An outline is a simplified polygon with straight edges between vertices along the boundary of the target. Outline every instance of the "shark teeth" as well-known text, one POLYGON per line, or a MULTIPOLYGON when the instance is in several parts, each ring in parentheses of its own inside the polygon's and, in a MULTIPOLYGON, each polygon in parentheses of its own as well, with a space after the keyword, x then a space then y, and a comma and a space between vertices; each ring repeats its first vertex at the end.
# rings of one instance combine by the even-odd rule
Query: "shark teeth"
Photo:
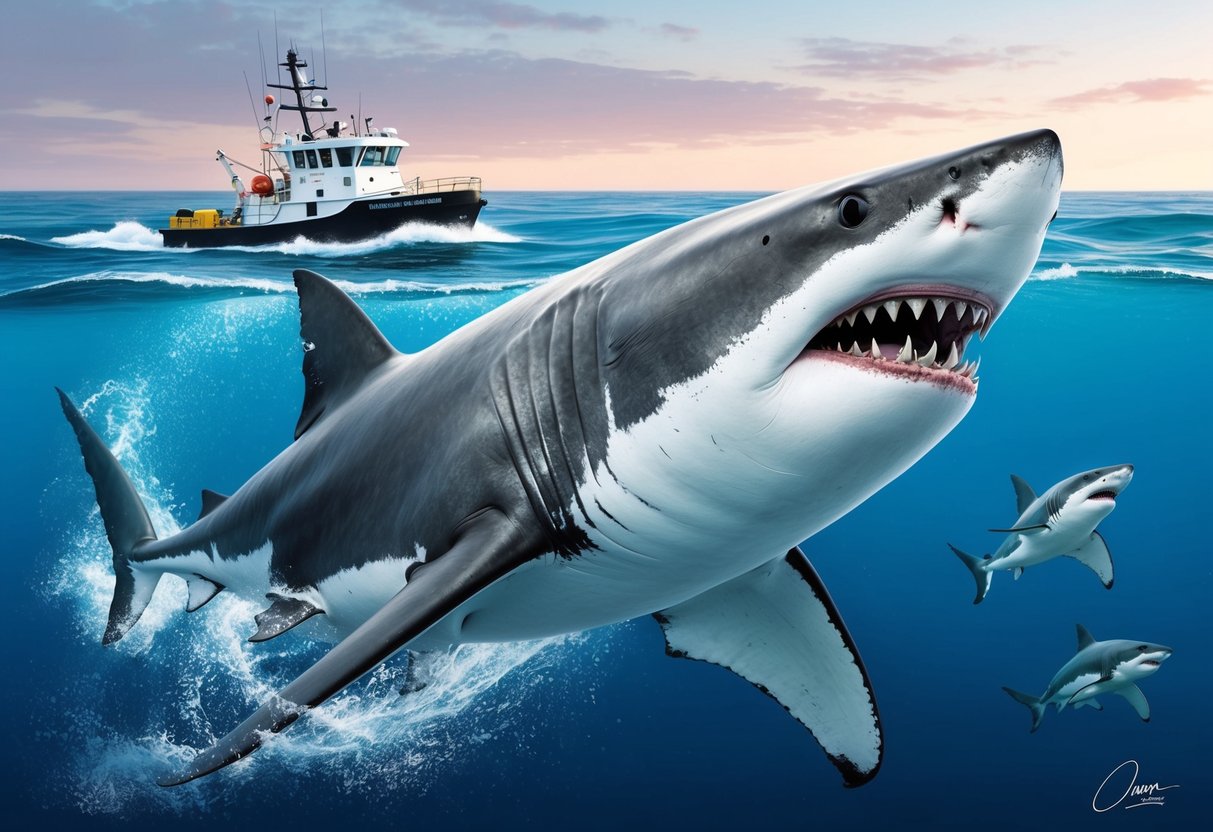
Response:
POLYGON ((861 359, 893 361, 930 370, 956 374, 976 381, 977 362, 966 362, 961 359, 973 334, 984 334, 992 320, 992 311, 984 304, 973 300, 942 296, 908 295, 903 297, 887 298, 856 306, 836 318, 810 341, 808 348, 834 351, 861 359))

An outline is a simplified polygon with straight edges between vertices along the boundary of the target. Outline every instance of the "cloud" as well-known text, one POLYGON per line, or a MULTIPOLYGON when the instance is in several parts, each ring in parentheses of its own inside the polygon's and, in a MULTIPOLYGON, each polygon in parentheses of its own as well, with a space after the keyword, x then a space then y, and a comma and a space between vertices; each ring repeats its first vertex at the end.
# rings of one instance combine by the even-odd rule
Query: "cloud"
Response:
POLYGON ((397 125, 421 155, 438 152, 465 155, 543 157, 633 150, 649 146, 705 147, 742 141, 756 145, 796 135, 846 134, 915 119, 948 119, 975 115, 947 106, 893 99, 859 99, 832 95, 820 88, 761 82, 695 78, 682 73, 634 69, 560 59, 528 59, 513 53, 500 52, 420 57, 406 63, 385 61, 367 69, 391 88, 404 91, 409 120, 397 125))
POLYGON ((1049 103, 1060 108, 1111 103, 1152 103, 1191 99, 1213 93, 1210 80, 1185 78, 1156 78, 1126 82, 1116 85, 1090 90, 1072 95, 1054 99, 1049 103))
POLYGON ((699 29, 692 27, 683 26, 671 23, 663 23, 658 28, 658 33, 664 36, 679 39, 685 41, 690 41, 696 38, 699 34, 699 29))
POLYGON ((963 41, 952 40, 941 46, 933 46, 857 41, 844 38, 807 38, 801 41, 810 62, 794 68, 808 74, 836 77, 859 76, 899 80, 948 75, 969 70, 1004 66, 1017 68, 1045 62, 1039 55, 1044 49, 1030 45, 1015 45, 999 48, 978 49, 966 48, 963 41))
POLYGON ((568 32, 596 33, 606 30, 611 24, 607 18, 596 15, 584 15, 565 12, 546 12, 530 5, 489 0, 395 0, 393 5, 425 16, 441 26, 484 27, 508 29, 532 28, 568 32))

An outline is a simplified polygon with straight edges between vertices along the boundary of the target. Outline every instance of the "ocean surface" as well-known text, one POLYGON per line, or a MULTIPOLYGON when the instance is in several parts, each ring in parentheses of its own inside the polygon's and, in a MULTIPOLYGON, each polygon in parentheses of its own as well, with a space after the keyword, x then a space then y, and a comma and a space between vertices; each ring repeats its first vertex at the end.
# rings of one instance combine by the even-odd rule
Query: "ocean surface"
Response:
POLYGON ((292 268, 309 267, 341 282, 399 349, 412 352, 543 281, 666 227, 759 196, 739 193, 493 193, 475 231, 409 227, 357 246, 297 242, 255 249, 163 250, 154 229, 177 207, 229 207, 230 193, 4 193, 0 215, 0 427, 4 446, 0 495, 4 814, 7 829, 479 828, 850 829, 1191 829, 1213 818, 1213 629, 1209 497, 1213 475, 1213 193, 1066 193, 1032 277, 983 344, 979 400, 963 423, 909 472, 805 545, 865 656, 887 735, 883 769, 869 786, 848 791, 811 737, 776 704, 724 669, 665 657, 660 629, 648 618, 543 643, 463 647, 427 660, 431 686, 400 698, 403 662, 390 662, 295 725, 250 759, 183 788, 159 789, 153 780, 229 730, 327 649, 294 633, 258 646, 246 643, 258 605, 223 594, 196 615, 184 614, 184 584, 166 579, 146 615, 116 649, 99 646, 112 586, 109 548, 73 435, 61 415, 53 386, 65 388, 118 453, 164 535, 194 519, 202 487, 228 494, 290 442, 303 391, 292 268), (1112 591, 1068 558, 1033 568, 1018 582, 999 572, 985 603, 973 606, 973 579, 946 547, 992 552, 1016 515, 1011 472, 1042 489, 1082 469, 1125 462, 1136 465, 1136 478, 1102 528, 1118 569, 1112 591), (1076 622, 1100 639, 1131 638, 1171 645, 1175 655, 1140 685, 1153 709, 1146 725, 1119 696, 1104 696, 1104 710, 1052 711, 1033 735, 1027 710, 999 690, 1004 685, 1038 694, 1074 651, 1076 622), (1132 781, 1166 787, 1161 804, 1094 812, 1093 799, 1110 804, 1132 781))

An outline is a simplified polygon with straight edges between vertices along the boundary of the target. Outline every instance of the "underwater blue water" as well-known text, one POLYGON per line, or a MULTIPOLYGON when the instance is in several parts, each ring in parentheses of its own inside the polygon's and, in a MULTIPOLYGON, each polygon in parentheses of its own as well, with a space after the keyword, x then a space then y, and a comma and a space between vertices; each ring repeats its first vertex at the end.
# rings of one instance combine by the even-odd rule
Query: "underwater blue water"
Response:
POLYGON ((201 487, 229 493, 290 442, 302 394, 297 311, 289 272, 305 266, 342 281, 397 347, 412 352, 541 281, 674 224, 757 196, 731 193, 495 193, 473 232, 410 227, 362 245, 291 244, 247 250, 164 251, 153 229, 176 207, 226 207, 231 194, 6 193, 0 213, 0 423, 5 449, 0 480, 4 697, 3 814, 20 828, 198 829, 383 824, 396 828, 611 828, 640 823, 687 830, 746 826, 928 829, 1193 828, 1213 814, 1210 713, 1213 564, 1207 509, 1213 465, 1210 323, 1213 319, 1213 193, 1065 194, 1035 272, 983 345, 979 401, 962 424, 908 473, 804 546, 845 617, 873 680, 887 737, 884 767, 872 784, 850 792, 808 734, 774 703, 719 667, 666 658, 658 627, 647 619, 539 644, 468 647, 430 659, 431 687, 400 699, 400 662, 390 663, 310 715, 250 759, 182 789, 159 790, 153 779, 227 731, 326 649, 294 634, 260 646, 244 643, 259 606, 225 595, 187 618, 182 584, 166 581, 141 623, 114 650, 99 646, 112 580, 103 529, 74 440, 51 387, 71 393, 132 473, 162 534, 194 519, 201 487), (1116 587, 1106 592, 1092 574, 1066 558, 1032 569, 1018 583, 998 572, 986 602, 972 606, 973 581, 945 545, 991 552, 1015 514, 1010 472, 1043 489, 1072 472, 1124 461, 1136 465, 1136 478, 1101 529, 1116 560, 1116 587), (1142 686, 1154 713, 1145 725, 1118 696, 1105 697, 1105 710, 1049 711, 1039 732, 1001 685, 1038 693, 1073 652, 1078 621, 1097 636, 1169 644, 1176 654, 1142 686), (1091 799, 1106 777, 1128 759, 1139 764, 1138 783, 1169 785, 1163 805, 1094 813, 1091 799))

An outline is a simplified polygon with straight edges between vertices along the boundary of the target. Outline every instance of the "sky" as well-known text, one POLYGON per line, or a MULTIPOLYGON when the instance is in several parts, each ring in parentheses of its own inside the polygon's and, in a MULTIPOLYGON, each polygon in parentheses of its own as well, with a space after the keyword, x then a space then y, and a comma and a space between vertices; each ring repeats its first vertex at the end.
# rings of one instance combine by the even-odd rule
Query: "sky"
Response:
MULTIPOLYGON (((257 166, 264 61, 273 80, 276 49, 293 42, 312 65, 342 119, 359 112, 411 142, 401 165, 405 177, 483 176, 485 190, 781 190, 954 149, 1025 130, 1049 126, 1060 134, 1066 154, 1066 188, 1073 190, 1205 190, 1213 187, 1213 2, 1017 0, 997 4, 884 2, 616 0, 329 0, 323 4, 176 0, 8 0, 0 12, 0 190, 223 190, 228 183, 214 150, 257 166)), ((278 127, 295 129, 297 115, 283 112, 278 127)))

